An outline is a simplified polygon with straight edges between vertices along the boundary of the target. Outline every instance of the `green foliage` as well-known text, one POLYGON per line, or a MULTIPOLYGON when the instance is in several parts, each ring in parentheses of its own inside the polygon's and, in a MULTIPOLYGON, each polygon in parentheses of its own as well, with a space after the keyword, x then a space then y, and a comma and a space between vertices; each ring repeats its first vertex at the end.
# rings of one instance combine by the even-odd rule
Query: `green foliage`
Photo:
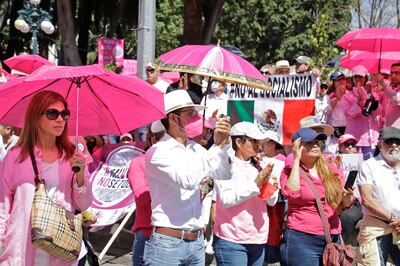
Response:
POLYGON ((122 68, 124 67, 120 66, 118 66, 114 61, 112 62, 111 62, 105 65, 104 66, 105 69, 115 72, 117 74, 121 74, 122 72, 122 68))
POLYGON ((267 63, 274 63, 278 60, 285 59, 292 61, 297 55, 307 55, 313 58, 317 66, 321 67, 327 58, 338 51, 333 50, 335 42, 346 32, 351 19, 349 7, 351 0, 331 0, 327 1, 317 0, 303 0, 299 1, 293 0, 278 1, 256 0, 226 0, 224 7, 224 12, 214 34, 215 39, 221 39, 222 44, 231 44, 237 46, 248 56, 248 60, 259 67, 267 63), (322 14, 324 19, 323 29, 317 36, 317 44, 312 44, 312 37, 316 37, 316 29, 312 29, 312 25, 320 26, 319 21, 322 14))

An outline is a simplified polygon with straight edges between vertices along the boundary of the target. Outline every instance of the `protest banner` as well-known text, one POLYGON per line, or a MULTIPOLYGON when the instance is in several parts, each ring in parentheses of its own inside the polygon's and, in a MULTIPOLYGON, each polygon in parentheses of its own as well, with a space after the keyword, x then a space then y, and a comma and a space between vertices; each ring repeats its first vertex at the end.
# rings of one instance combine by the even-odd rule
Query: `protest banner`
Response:
POLYGON ((358 153, 354 154, 342 154, 338 155, 341 156, 341 167, 344 173, 345 177, 347 177, 348 173, 351 171, 358 171, 360 167, 360 165, 363 161, 363 154, 361 153, 358 153))
POLYGON ((316 77, 311 74, 303 74, 299 75, 273 75, 267 76, 268 84, 273 87, 273 91, 266 91, 249 87, 242 85, 232 84, 227 89, 228 98, 227 113, 231 118, 231 123, 234 124, 241 121, 248 121, 257 124, 261 131, 274 130, 283 136, 284 144, 291 144, 291 137, 299 127, 299 120, 304 117, 314 114, 316 89, 316 77))
POLYGON ((136 207, 132 190, 131 189, 128 178, 128 173, 131 160, 137 156, 144 153, 144 151, 131 145, 122 145, 117 147, 108 154, 106 161, 98 166, 97 170, 92 173, 90 180, 92 186, 93 202, 92 200, 91 211, 97 216, 97 222, 92 227, 106 226, 107 225, 113 224, 136 207))
POLYGON ((122 66, 124 61, 124 39, 115 39, 105 38, 101 38, 99 39, 98 40, 98 63, 102 65, 105 65, 109 63, 114 62, 119 66, 122 66))
POLYGON ((120 74, 124 75, 128 75, 135 76, 137 75, 137 60, 129 59, 124 59, 123 62, 123 66, 122 73, 120 74))

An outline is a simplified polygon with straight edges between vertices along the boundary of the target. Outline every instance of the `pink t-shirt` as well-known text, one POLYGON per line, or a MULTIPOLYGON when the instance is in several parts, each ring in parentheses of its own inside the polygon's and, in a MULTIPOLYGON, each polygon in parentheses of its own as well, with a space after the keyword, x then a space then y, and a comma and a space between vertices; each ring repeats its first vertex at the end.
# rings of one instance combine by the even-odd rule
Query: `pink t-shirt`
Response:
MULTIPOLYGON (((293 162, 293 156, 288 156, 284 170, 282 172, 280 181, 282 194, 288 199, 288 206, 287 227, 299 231, 317 235, 324 235, 324 232, 321 219, 316 206, 315 198, 310 187, 302 176, 300 176, 300 191, 294 191, 285 186, 290 173, 293 162)), ((311 179, 321 197, 321 202, 322 202, 325 214, 329 221, 331 234, 341 234, 341 226, 339 218, 335 211, 325 200, 325 189, 320 177, 311 177, 311 179)), ((340 175, 342 188, 344 185, 343 173, 338 169, 332 165, 328 166, 340 175)), ((307 172, 309 171, 303 168, 307 172)))
POLYGON ((152 232, 151 217, 151 201, 149 189, 146 176, 145 175, 145 153, 136 157, 131 161, 129 170, 128 175, 130 185, 134 194, 136 206, 136 216, 134 224, 131 230, 133 232, 140 229, 145 236, 150 237, 152 232))

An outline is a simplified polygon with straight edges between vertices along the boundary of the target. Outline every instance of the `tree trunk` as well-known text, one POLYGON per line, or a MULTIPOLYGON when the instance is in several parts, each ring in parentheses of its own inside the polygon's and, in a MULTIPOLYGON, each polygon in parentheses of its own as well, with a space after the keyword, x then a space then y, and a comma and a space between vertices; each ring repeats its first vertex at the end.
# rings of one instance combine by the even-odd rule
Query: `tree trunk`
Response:
POLYGON ((397 22, 397 28, 399 28, 400 26, 400 13, 399 0, 396 0, 396 6, 397 22))
POLYGON ((202 43, 204 44, 208 44, 211 42, 212 36, 213 33, 222 13, 223 7, 225 0, 214 0, 212 1, 208 1, 208 4, 205 11, 204 12, 205 19, 205 23, 202 36, 202 43))
POLYGON ((183 37, 182 44, 201 44, 202 40, 202 16, 203 0, 185 0, 184 3, 184 26, 183 37))
POLYGON ((3 28, 5 23, 4 22, 8 19, 9 15, 10 8, 11 6, 11 1, 9 0, 1 0, 0 3, 0 30, 1 32, 3 28))
POLYGON ((358 19, 359 29, 363 28, 362 27, 361 18, 361 11, 362 13, 361 8, 361 0, 357 0, 358 15, 358 19))
POLYGON ((109 30, 106 34, 107 38, 113 38, 115 34, 121 18, 124 11, 125 10, 128 3, 128 1, 126 0, 118 0, 120 1, 116 1, 114 8, 115 6, 115 8, 110 19, 110 26, 109 30))
POLYGON ((81 60, 84 65, 86 65, 87 61, 88 46, 89 36, 89 28, 91 24, 91 19, 94 8, 94 0, 83 0, 80 4, 78 14, 79 36, 78 42, 79 54, 81 60))
POLYGON ((58 0, 57 2, 58 24, 61 41, 61 55, 59 58, 59 65, 66 65, 71 66, 82 65, 82 62, 80 58, 76 43, 75 42, 74 21, 72 13, 72 8, 70 0, 58 0))

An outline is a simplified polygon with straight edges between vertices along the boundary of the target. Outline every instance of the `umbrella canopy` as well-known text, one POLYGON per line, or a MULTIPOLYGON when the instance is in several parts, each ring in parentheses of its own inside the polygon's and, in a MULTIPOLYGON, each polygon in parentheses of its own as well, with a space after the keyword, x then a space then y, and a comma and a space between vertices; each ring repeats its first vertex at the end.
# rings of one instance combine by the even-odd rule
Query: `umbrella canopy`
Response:
POLYGON ((153 65, 158 66, 161 70, 182 72, 208 76, 218 80, 247 85, 249 86, 267 90, 272 89, 267 83, 266 79, 258 69, 246 60, 236 55, 217 45, 186 45, 172 50, 162 55, 153 61, 153 65))
POLYGON ((26 74, 30 74, 36 70, 37 69, 44 65, 54 65, 46 59, 38 55, 23 54, 25 55, 20 55, 14 56, 4 61, 5 64, 11 69, 16 70, 22 72, 26 74))
POLYGON ((43 90, 51 90, 59 93, 67 100, 72 116, 68 119, 70 135, 78 134, 82 136, 104 134, 122 134, 151 122, 165 117, 163 94, 147 83, 137 78, 122 76, 106 70, 98 65, 68 67, 64 66, 43 66, 29 76, 14 79, 0 87, 0 122, 19 127, 23 126, 25 112, 32 97, 36 93, 43 90), (79 127, 76 125, 79 120, 79 127))
POLYGON ((349 53, 341 58, 340 66, 351 70, 353 68, 358 65, 362 65, 367 69, 369 73, 379 73, 379 63, 380 65, 380 69, 385 69, 390 70, 392 64, 400 61, 400 52, 388 52, 376 53, 361 51, 350 51, 349 53))
POLYGON ((381 52, 396 51, 400 51, 400 29, 394 28, 362 28, 362 29, 351 31, 342 36, 337 43, 337 45, 347 50, 359 50, 373 52, 377 53, 381 52))

